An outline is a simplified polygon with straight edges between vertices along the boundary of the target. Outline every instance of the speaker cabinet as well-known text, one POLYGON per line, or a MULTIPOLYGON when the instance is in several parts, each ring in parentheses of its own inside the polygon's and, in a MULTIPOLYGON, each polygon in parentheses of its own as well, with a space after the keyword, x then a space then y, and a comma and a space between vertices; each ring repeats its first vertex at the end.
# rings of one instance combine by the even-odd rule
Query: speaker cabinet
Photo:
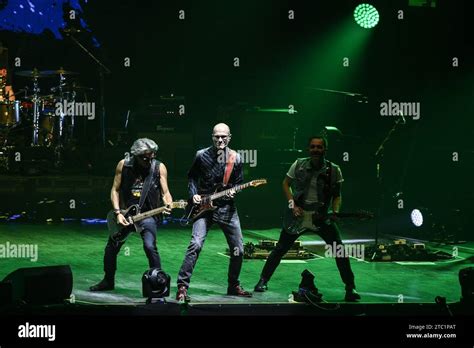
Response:
POLYGON ((41 304, 56 304, 63 303, 65 299, 69 298, 71 294, 73 285, 73 278, 70 266, 66 265, 58 266, 36 267, 30 268, 20 268, 11 273, 4 278, 3 283, 7 283, 11 284, 11 298, 13 303, 41 304))

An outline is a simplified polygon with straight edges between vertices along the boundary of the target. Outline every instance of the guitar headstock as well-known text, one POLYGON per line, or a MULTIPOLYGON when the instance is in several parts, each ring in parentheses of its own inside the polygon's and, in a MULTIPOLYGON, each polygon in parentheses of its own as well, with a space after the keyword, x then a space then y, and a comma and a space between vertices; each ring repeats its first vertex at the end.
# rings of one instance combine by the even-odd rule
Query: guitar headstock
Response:
POLYGON ((183 200, 178 200, 180 201, 173 201, 171 205, 172 209, 185 209, 188 204, 187 202, 183 200))
POLYGON ((250 186, 255 187, 259 187, 257 186, 263 185, 267 183, 267 180, 265 179, 255 179, 257 180, 253 180, 250 182, 250 186))

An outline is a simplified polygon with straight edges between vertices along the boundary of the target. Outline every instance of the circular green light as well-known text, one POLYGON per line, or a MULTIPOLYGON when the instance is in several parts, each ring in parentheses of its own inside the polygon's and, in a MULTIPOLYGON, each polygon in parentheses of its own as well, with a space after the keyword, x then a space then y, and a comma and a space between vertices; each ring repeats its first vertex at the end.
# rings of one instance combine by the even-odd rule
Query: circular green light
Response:
POLYGON ((354 18, 357 24, 364 28, 368 29, 374 27, 378 24, 379 20, 379 14, 375 7, 369 4, 364 3, 357 6, 354 11, 354 18))

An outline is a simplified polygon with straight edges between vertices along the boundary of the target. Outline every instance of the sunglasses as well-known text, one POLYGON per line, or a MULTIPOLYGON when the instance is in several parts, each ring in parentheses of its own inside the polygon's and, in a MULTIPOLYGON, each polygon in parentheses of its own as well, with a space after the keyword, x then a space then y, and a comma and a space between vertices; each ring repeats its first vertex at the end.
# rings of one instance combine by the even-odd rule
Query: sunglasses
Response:
POLYGON ((143 161, 148 162, 155 158, 155 156, 153 153, 152 155, 146 156, 142 156, 140 157, 143 161))
POLYGON ((316 148, 321 149, 325 148, 324 147, 323 145, 310 145, 311 150, 312 149, 316 148))
POLYGON ((217 140, 220 138, 223 138, 221 139, 225 140, 230 136, 218 136, 214 135, 213 137, 217 140))

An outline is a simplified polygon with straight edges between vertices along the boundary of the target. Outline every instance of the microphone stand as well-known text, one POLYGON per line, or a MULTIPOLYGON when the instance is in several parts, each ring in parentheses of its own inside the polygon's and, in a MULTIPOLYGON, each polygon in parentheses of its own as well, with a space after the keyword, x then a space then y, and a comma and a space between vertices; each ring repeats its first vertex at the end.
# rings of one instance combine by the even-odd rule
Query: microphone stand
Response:
POLYGON ((75 31, 71 29, 65 34, 76 44, 99 66, 100 95, 100 113, 101 117, 100 120, 101 138, 103 147, 105 147, 105 138, 106 140, 105 131, 105 120, 106 116, 104 94, 105 96, 105 86, 104 73, 109 74, 112 72, 100 61, 85 47, 74 37, 73 32, 81 32, 78 30, 75 31))
POLYGON ((375 247, 377 248, 378 244, 379 232, 379 223, 382 210, 382 205, 384 201, 385 196, 383 190, 383 173, 382 166, 383 162, 384 146, 388 141, 400 123, 405 124, 405 120, 403 116, 397 119, 378 148, 375 153, 376 163, 376 170, 378 202, 377 213, 375 217, 376 221, 375 230, 375 247))

